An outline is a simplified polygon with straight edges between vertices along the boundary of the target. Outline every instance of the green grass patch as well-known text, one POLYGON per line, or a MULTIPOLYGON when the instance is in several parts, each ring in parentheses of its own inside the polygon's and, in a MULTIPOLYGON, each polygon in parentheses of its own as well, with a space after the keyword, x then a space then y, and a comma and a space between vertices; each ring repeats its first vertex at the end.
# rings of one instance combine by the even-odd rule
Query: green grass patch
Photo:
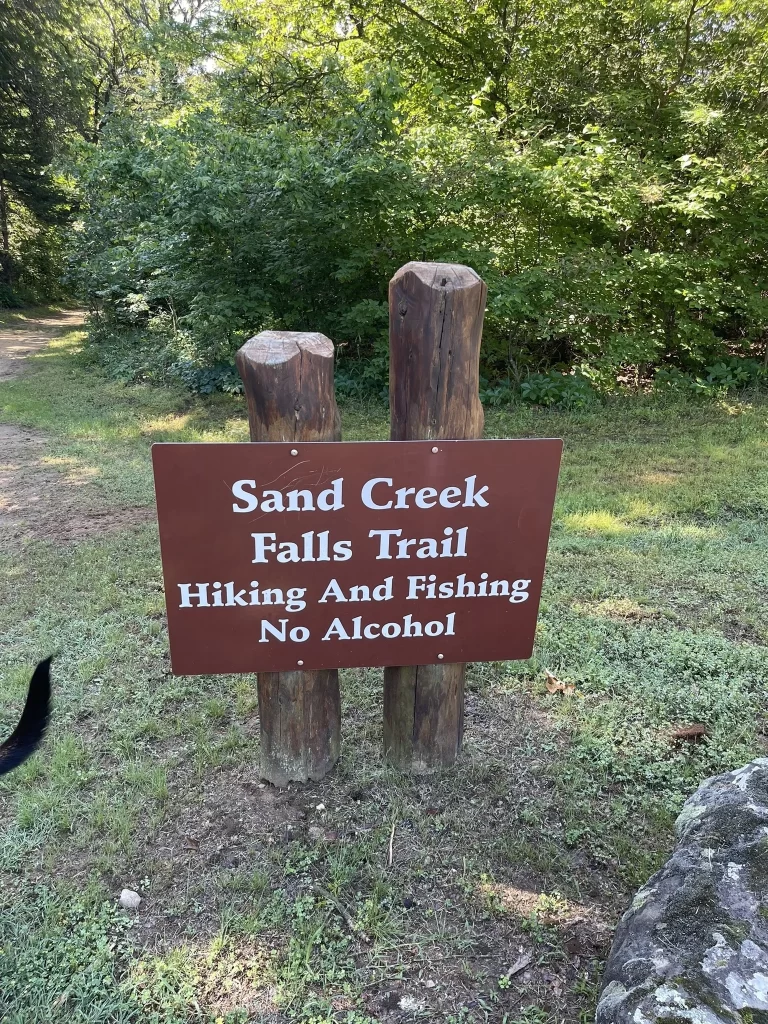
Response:
MULTIPOLYGON (((253 677, 174 677, 169 673, 160 564, 155 525, 102 532, 65 547, 42 538, 0 552, 0 727, 6 734, 16 719, 33 663, 55 650, 56 719, 43 752, 0 783, 0 1016, 11 1022, 46 1021, 343 1021, 360 1024, 396 1013, 457 1022, 590 1020, 609 930, 632 893, 664 859, 673 844, 672 823, 683 799, 707 776, 738 766, 764 750, 768 572, 768 405, 760 399, 691 405, 638 398, 568 414, 523 407, 488 414, 487 436, 564 436, 565 454, 535 656, 527 663, 475 664, 468 679, 466 749, 456 768, 421 779, 398 775, 381 758, 381 672, 374 670, 343 672, 343 759, 328 780, 282 793, 259 787, 257 698, 253 677), (124 886, 138 890, 144 899, 137 916, 118 911, 115 900, 124 886), (697 745, 673 742, 675 726, 705 724, 708 736, 697 745), (570 696, 546 692, 544 668, 576 687, 570 696), (523 948, 533 956, 527 973, 506 977, 523 948)), ((162 440, 247 440, 244 400, 119 385, 82 360, 79 334, 69 334, 34 359, 29 374, 0 385, 0 421, 45 432, 47 463, 66 480, 75 468, 108 508, 151 506, 150 444, 162 440)), ((380 405, 344 407, 343 432, 347 439, 385 438, 388 418, 380 405)))

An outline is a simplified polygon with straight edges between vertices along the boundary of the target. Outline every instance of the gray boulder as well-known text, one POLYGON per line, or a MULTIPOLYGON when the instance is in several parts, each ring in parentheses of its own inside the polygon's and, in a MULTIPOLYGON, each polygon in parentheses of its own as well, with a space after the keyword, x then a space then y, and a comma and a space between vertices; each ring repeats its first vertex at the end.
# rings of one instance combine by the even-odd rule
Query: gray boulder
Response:
POLYGON ((679 841, 671 859, 638 893, 618 926, 606 966, 595 1024, 768 1024, 768 758, 759 758, 741 769, 707 780, 684 805, 674 827, 679 841))

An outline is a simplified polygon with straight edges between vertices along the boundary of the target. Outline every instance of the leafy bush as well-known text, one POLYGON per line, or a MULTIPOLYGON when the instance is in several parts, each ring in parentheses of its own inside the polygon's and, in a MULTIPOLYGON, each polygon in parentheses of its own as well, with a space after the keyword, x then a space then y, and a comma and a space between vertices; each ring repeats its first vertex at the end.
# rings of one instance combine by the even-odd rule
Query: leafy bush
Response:
MULTIPOLYGON (((167 28, 125 96, 109 112, 97 145, 83 145, 76 161, 81 221, 73 235, 72 280, 120 333, 143 328, 195 386, 217 386, 242 341, 263 328, 323 331, 341 346, 340 385, 343 393, 378 393, 383 385, 387 281, 410 259, 467 263, 489 284, 482 362, 488 380, 523 379, 525 400, 565 405, 589 401, 588 382, 564 382, 546 368, 587 366, 605 384, 631 376, 646 381, 660 365, 706 381, 709 368, 763 351, 768 291, 768 234, 763 213, 768 199, 768 119, 754 58, 768 23, 766 0, 757 0, 760 16, 735 8, 691 11, 682 2, 618 5, 582 0, 563 11, 555 0, 520 7, 521 28, 513 33, 492 7, 428 0, 423 18, 390 1, 364 12, 365 32, 344 26, 321 4, 279 0, 269 5, 225 5, 213 38, 205 27, 167 28), (462 26, 446 34, 434 26, 462 26)), ((714 370, 710 385, 731 387, 729 371, 714 370)), ((505 384, 490 385, 491 401, 505 401, 505 384)))
POLYGON ((523 400, 530 403, 547 406, 555 406, 566 409, 581 409, 593 402, 596 396, 590 381, 580 373, 566 374, 553 370, 545 374, 539 373, 531 374, 520 384, 520 392, 523 400))
MULTIPOLYGON (((209 367, 228 361, 245 338, 266 327, 320 331, 375 363, 359 377, 365 388, 381 377, 381 338, 386 280, 412 256, 472 264, 490 284, 483 353, 488 376, 506 372, 510 356, 522 370, 544 362, 601 364, 616 376, 625 365, 650 366, 670 356, 684 371, 718 364, 736 347, 747 353, 762 329, 755 290, 746 294, 740 248, 723 274, 727 238, 711 237, 712 252, 621 252, 618 239, 585 250, 581 241, 570 250, 569 235, 621 234, 621 213, 611 228, 595 210, 630 185, 626 178, 653 171, 627 166, 628 152, 613 144, 569 137, 527 147, 523 153, 475 126, 434 136, 427 132, 400 139, 350 138, 342 124, 334 141, 270 126, 249 135, 192 114, 169 127, 120 125, 94 156, 85 187, 90 209, 87 229, 78 240, 76 273, 81 287, 124 329, 164 319, 182 336, 187 359, 209 367), (523 197, 535 183, 537 206, 547 210, 547 232, 523 261, 519 233, 513 247, 507 203, 518 201, 517 220, 528 220, 523 197), (583 194, 582 175, 592 181, 590 197, 583 194), (455 198, 445 207, 449 182, 455 198)), ((533 378, 528 393, 556 399, 557 380, 533 378)), ((667 185, 681 195, 693 186, 689 173, 667 185)), ((727 209, 716 213, 717 232, 727 231, 727 209)), ((724 171, 719 167, 702 170, 698 184, 724 171)))
POLYGON ((483 405, 494 408, 507 405, 514 401, 518 392, 509 378, 495 381, 491 383, 486 376, 481 374, 480 383, 480 398, 483 405))
POLYGON ((180 359, 180 355, 170 343, 172 339, 150 329, 135 325, 110 313, 92 313, 88 318, 88 336, 83 358, 102 366, 112 378, 127 384, 144 382, 167 386, 173 382, 172 366, 180 359))
POLYGON ((232 394, 239 394, 243 392, 242 382, 237 370, 232 364, 219 363, 209 367, 196 365, 188 360, 182 360, 171 365, 169 369, 169 375, 178 379, 192 392, 200 394, 211 394, 217 391, 221 391, 232 394))
POLYGON ((711 365, 705 367, 703 376, 686 373, 674 366, 665 366, 657 368, 654 377, 654 387, 658 390, 676 390, 694 395, 711 396, 719 392, 760 385, 768 382, 768 367, 756 360, 733 357, 726 357, 711 365))
POLYGON ((740 359, 732 357, 720 361, 713 365, 706 367, 707 381, 715 386, 730 389, 758 383, 768 378, 768 368, 753 359, 740 359))
MULTIPOLYGON (((86 230, 77 241, 77 278, 90 299, 115 315, 115 325, 147 324, 162 316, 185 336, 189 358, 208 367, 227 360, 246 337, 265 327, 321 330, 338 342, 375 358, 386 308, 384 297, 387 279, 412 256, 471 264, 489 282, 489 297, 483 352, 487 374, 505 373, 510 356, 523 370, 544 362, 601 363, 617 375, 625 365, 652 365, 669 356, 684 369, 716 364, 735 347, 747 352, 762 330, 755 288, 747 295, 740 248, 723 274, 729 239, 710 238, 718 253, 621 251, 623 210, 610 225, 603 210, 630 186, 629 178, 657 171, 631 164, 631 153, 608 141, 565 136, 522 151, 476 126, 401 138, 349 137, 347 125, 337 126, 335 140, 269 126, 249 135, 194 113, 168 126, 117 125, 94 157, 84 184, 90 210, 86 230), (535 243, 522 224, 546 209, 546 232, 526 256, 519 247, 535 243), (510 235, 509 202, 517 204, 518 235, 510 235), (585 250, 583 241, 595 234, 617 236, 585 250), (533 185, 537 199, 528 211, 526 195, 533 185), (583 176, 590 180, 590 196, 584 194, 583 176), (569 243, 574 230, 582 241, 569 243), (446 190, 454 195, 446 209, 446 190)), ((728 211, 711 209, 702 219, 701 230, 716 213, 717 232, 727 231, 728 211)), ((693 186, 689 172, 666 186, 681 196, 693 186)), ((696 178, 700 186, 724 169, 706 167, 696 178)), ((640 205, 631 216, 646 216, 640 205)))
POLYGON ((12 287, 0 281, 0 309, 12 309, 19 308, 24 304, 22 299, 12 287))

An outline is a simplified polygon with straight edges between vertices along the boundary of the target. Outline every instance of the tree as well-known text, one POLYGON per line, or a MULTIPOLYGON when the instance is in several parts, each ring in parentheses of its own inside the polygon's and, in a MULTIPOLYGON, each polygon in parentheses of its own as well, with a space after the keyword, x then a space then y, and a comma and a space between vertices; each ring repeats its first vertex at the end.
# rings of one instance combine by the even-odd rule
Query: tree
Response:
POLYGON ((63 223, 68 213, 68 194, 51 170, 52 159, 60 149, 62 137, 72 120, 72 112, 79 104, 79 85, 72 60, 70 15, 60 0, 15 0, 0 6, 0 202, 0 280, 9 285, 13 282, 16 269, 11 225, 15 212, 22 211, 44 225, 63 223))
POLYGON ((266 326, 321 330, 378 360, 388 277, 410 257, 471 263, 490 284, 484 351, 488 375, 521 374, 534 367, 585 365, 605 381, 666 362, 696 369, 726 355, 758 351, 763 339, 768 281, 768 231, 762 211, 768 198, 768 0, 313 0, 224 0, 212 10, 101 0, 109 17, 94 17, 116 54, 109 71, 92 137, 77 163, 84 207, 76 259, 81 285, 121 337, 142 339, 136 359, 203 368, 226 362, 244 336, 266 326))

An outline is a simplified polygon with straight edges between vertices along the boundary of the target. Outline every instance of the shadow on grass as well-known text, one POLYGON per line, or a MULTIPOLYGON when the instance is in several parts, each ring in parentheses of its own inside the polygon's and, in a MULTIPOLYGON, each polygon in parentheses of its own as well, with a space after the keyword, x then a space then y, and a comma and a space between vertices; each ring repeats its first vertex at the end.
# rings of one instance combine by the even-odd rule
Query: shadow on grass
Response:
MULTIPOLYGON (((395 774, 381 758, 381 672, 343 672, 343 752, 337 770, 321 782, 280 792, 260 784, 258 704, 253 676, 171 677, 157 539, 152 525, 63 547, 37 541, 0 554, 0 725, 13 722, 28 669, 43 652, 55 649, 56 722, 44 752, 0 784, 3 873, 2 943, 16 958, 1 960, 0 1008, 14 1024, 82 1016, 94 1024, 153 1019, 160 1024, 210 1018, 362 1024, 417 1015, 446 1023, 588 1021, 611 922, 672 846, 671 824, 683 798, 706 776, 734 767, 760 751, 766 712, 766 406, 757 401, 692 407, 639 400, 570 415, 521 407, 488 414, 489 436, 565 436, 565 459, 534 658, 526 663, 473 665, 468 678, 465 751, 454 769, 421 778, 395 774), (706 725, 706 740, 690 748, 670 743, 670 728, 695 721, 706 725), (123 885, 140 891, 144 901, 130 928, 114 904, 123 885), (571 696, 546 691, 545 668, 575 687, 571 696), (88 968, 109 948, 115 957, 94 973, 88 968)), ((83 363, 72 335, 34 359, 32 373, 0 388, 0 416, 47 432, 38 459, 62 476, 86 477, 108 502, 152 506, 149 444, 155 440, 246 440, 244 400, 120 385, 83 363)), ((386 437, 386 410, 349 404, 342 410, 348 439, 386 437)))

